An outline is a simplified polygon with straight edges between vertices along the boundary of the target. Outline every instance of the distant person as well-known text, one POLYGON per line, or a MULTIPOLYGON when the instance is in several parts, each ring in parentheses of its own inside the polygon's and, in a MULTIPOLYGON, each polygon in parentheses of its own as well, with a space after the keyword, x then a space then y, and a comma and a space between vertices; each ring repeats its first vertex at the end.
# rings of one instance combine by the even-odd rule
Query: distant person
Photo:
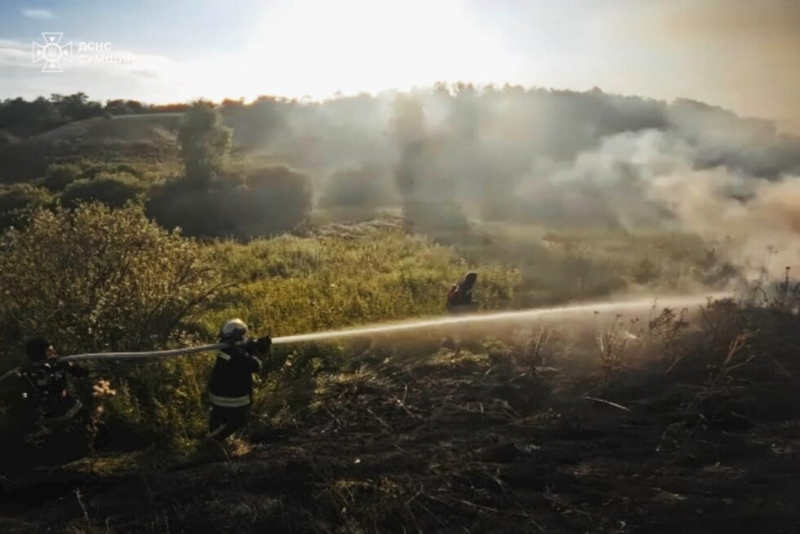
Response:
MULTIPOLYGON (((449 290, 446 301, 446 309, 449 314, 456 315, 466 313, 478 309, 478 303, 473 301, 473 297, 472 292, 478 275, 474 272, 468 272, 462 281, 453 285, 449 290)), ((442 346, 448 347, 453 349, 456 356, 460 354, 462 336, 456 334, 454 335, 448 335, 443 341, 442 346)))
POLYGON ((447 295, 446 306, 447 311, 452 314, 456 314, 474 310, 478 307, 478 303, 473 302, 472 293, 478 275, 474 272, 468 272, 462 281, 452 286, 447 295))
POLYGON ((225 323, 221 328, 219 342, 231 345, 219 351, 210 379, 208 389, 208 397, 211 408, 209 424, 209 436, 220 443, 246 426, 253 397, 253 375, 262 371, 263 363, 262 359, 268 352, 271 346, 271 338, 267 336, 257 339, 247 338, 248 327, 241 319, 234 319, 225 323))

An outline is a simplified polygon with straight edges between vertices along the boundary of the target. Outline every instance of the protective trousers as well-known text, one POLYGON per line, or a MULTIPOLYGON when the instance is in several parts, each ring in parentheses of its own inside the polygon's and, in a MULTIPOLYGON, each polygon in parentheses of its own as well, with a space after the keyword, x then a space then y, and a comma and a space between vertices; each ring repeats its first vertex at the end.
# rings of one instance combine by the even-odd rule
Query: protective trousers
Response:
POLYGON ((250 406, 246 406, 233 408, 221 407, 212 405, 209 423, 209 433, 211 438, 221 441, 223 441, 236 432, 246 426, 247 420, 249 414, 250 406))

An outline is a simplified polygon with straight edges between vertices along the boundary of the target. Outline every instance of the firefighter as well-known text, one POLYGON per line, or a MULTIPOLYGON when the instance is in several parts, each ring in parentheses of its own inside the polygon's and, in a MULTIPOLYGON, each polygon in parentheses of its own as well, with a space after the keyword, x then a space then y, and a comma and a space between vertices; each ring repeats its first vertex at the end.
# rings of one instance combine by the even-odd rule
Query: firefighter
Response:
POLYGON ((35 400, 37 409, 41 416, 48 420, 67 420, 76 417, 84 408, 82 403, 71 395, 68 389, 67 376, 86 377, 89 372, 85 369, 77 366, 70 362, 64 363, 57 361, 58 355, 50 341, 42 337, 30 339, 26 344, 26 353, 31 362, 30 366, 22 370, 20 374, 29 387, 23 397, 35 400))
POLYGON ((478 305, 472 299, 472 291, 478 275, 474 272, 468 272, 461 282, 453 285, 447 295, 446 308, 449 313, 454 314, 461 313, 472 310, 478 305))
POLYGON ((230 346, 221 350, 218 354, 208 387, 208 397, 211 408, 209 427, 210 437, 221 442, 245 426, 253 399, 253 375, 261 372, 264 363, 263 359, 270 349, 272 339, 268 336, 256 339, 249 338, 247 325, 240 319, 232 319, 223 325, 220 332, 220 343, 226 343, 230 346))
MULTIPOLYGON (((473 272, 468 272, 465 276, 462 281, 452 286, 448 293, 446 301, 446 309, 449 314, 454 315, 465 313, 474 310, 479 304, 472 299, 472 293, 477 277, 477 273, 473 272)), ((460 354, 462 343, 462 335, 458 333, 452 335, 446 336, 441 345, 450 348, 454 350, 456 356, 460 354)))
POLYGON ((29 444, 42 450, 48 461, 57 463, 80 457, 86 452, 88 445, 86 435, 88 420, 88 411, 81 402, 69 392, 67 376, 88 377, 88 370, 70 363, 64 363, 57 360, 58 354, 49 340, 43 337, 29 339, 25 347, 27 355, 32 363, 19 372, 27 387, 23 394, 23 398, 31 403, 34 428, 28 435, 29 444), (47 451, 51 446, 54 451, 47 451), (50 439, 43 438, 50 435, 50 439))

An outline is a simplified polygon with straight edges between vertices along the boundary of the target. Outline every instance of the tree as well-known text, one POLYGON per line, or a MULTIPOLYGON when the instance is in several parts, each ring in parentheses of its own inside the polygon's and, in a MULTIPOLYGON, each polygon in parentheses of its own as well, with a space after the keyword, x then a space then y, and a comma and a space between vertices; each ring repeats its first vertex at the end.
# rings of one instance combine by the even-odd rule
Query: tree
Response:
POLYGON ((229 152, 232 140, 232 130, 223 125, 221 115, 211 102, 198 99, 184 115, 179 128, 178 135, 187 181, 200 185, 206 185, 213 175, 219 171, 229 152))
POLYGON ((103 112, 101 103, 89 100, 89 96, 82 92, 79 92, 74 94, 65 96, 55 94, 51 96, 51 100, 61 116, 73 121, 86 119, 101 116, 103 112))
POLYGON ((107 100, 104 110, 112 115, 121 115, 140 114, 144 113, 148 110, 141 102, 134 100, 128 100, 117 99, 113 100, 107 100))

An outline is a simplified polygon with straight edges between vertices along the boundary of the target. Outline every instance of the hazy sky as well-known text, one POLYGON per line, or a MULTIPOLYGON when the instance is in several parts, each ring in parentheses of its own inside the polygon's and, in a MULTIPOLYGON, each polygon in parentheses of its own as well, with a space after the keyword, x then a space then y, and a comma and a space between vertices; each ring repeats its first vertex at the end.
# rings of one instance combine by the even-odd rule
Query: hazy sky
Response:
POLYGON ((800 0, 272 0, 147 0, 119 2, 108 0, 1 0, 0 5, 0 97, 33 96, 82 91, 96 99, 135 98, 150 102, 185 100, 201 96, 213 99, 251 97, 261 94, 325 97, 339 90, 345 93, 427 85, 439 80, 505 83, 584 90, 597 86, 605 91, 664 99, 688 97, 731 108, 743 114, 800 123, 800 0), (61 44, 73 43, 72 63, 61 58, 61 73, 41 73, 43 62, 33 63, 32 42, 43 43, 41 32, 63 32, 61 44), (111 49, 88 56, 78 54, 79 42, 108 42, 111 49), (123 56, 128 63, 112 63, 123 56))

